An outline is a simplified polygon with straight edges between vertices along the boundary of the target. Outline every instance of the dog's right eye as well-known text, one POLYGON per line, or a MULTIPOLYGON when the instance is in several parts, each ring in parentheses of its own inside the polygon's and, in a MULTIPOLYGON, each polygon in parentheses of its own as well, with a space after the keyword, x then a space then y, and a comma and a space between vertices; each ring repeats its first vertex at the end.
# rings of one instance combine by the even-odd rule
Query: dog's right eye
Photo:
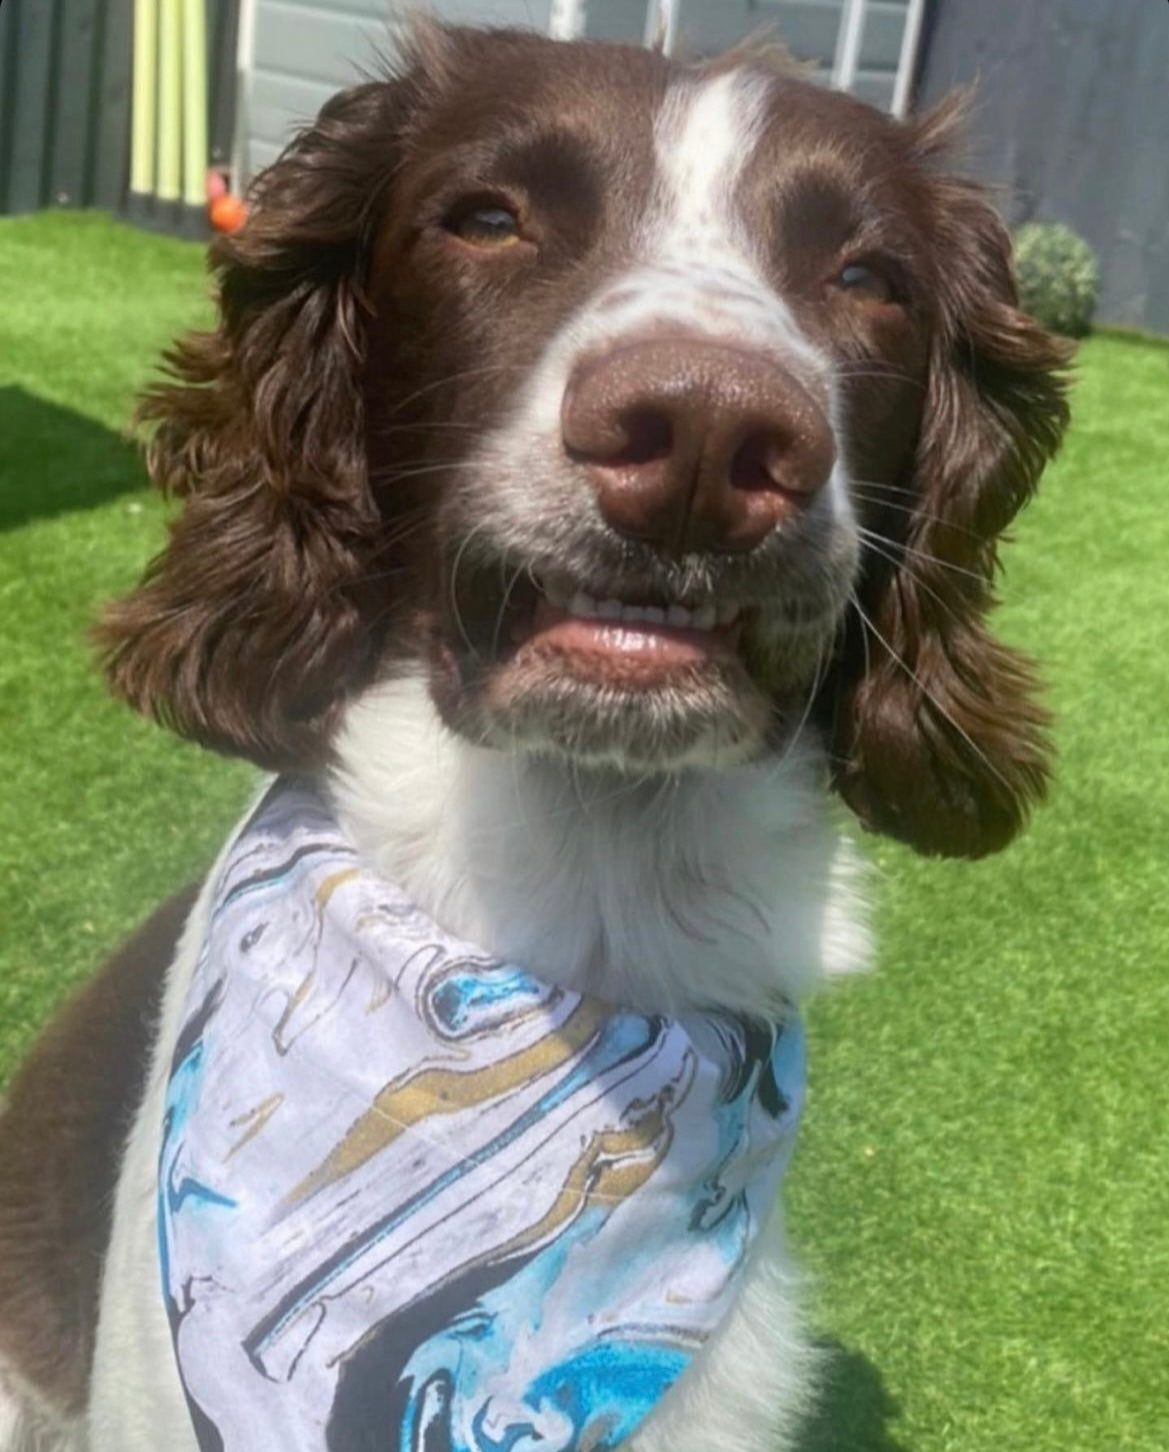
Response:
POLYGON ((474 246, 489 248, 505 247, 522 241, 519 219, 510 209, 501 205, 493 204, 477 206, 454 213, 446 222, 446 230, 474 246))

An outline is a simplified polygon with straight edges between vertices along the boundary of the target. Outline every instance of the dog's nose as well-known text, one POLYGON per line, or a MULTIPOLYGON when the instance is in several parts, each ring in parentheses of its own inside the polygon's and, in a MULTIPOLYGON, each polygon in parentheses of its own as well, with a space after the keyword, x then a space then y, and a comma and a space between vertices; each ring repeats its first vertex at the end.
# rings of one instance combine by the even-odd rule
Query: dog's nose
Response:
POLYGON ((607 353, 580 361, 571 375, 563 398, 561 419, 563 443, 570 457, 588 464, 603 517, 616 531, 678 553, 696 550, 738 553, 758 545, 785 517, 805 506, 828 481, 835 461, 835 447, 826 410, 792 372, 765 354, 698 339, 661 338, 625 344, 607 353))

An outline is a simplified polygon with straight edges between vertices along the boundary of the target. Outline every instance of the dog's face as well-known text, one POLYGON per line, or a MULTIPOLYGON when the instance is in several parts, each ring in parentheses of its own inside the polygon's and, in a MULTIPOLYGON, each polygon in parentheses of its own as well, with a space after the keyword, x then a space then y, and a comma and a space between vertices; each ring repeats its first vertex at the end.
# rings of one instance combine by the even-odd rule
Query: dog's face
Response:
POLYGON ((167 553, 106 626, 115 687, 188 733, 280 766, 322 759, 344 701, 380 675, 423 664, 446 722, 475 741, 651 772, 742 761, 779 749, 805 723, 827 737, 841 790, 866 821, 932 851, 982 852, 1008 838, 1043 783, 1043 745, 1025 666, 985 635, 996 537, 1028 494, 1064 423, 1059 348, 1014 309, 1006 237, 976 190, 939 170, 945 118, 905 126, 800 79, 765 51, 689 69, 642 50, 548 42, 532 35, 427 30, 396 78, 340 96, 258 185, 254 215, 238 239, 221 245, 222 328, 178 353, 179 384, 155 393, 157 473, 189 498, 167 553))
POLYGON ((753 65, 687 75, 651 53, 547 46, 505 50, 488 74, 473 64, 416 119, 409 159, 390 185, 368 282, 375 319, 365 389, 372 486, 389 514, 432 516, 413 599, 440 707, 454 728, 487 743, 606 759, 642 772, 757 757, 806 717, 855 583, 860 553, 854 477, 894 483, 906 466, 920 422, 928 327, 915 287, 928 250, 916 220, 924 203, 898 174, 891 127, 861 107, 753 65))

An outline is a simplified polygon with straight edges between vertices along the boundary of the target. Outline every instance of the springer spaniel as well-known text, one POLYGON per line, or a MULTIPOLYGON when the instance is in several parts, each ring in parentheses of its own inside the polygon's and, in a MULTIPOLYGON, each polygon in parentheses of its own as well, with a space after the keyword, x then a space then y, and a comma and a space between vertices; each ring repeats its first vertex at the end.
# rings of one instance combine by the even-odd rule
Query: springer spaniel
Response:
POLYGON ((256 1447, 456 1452, 635 1447, 638 1452, 752 1452, 792 1443, 813 1379, 773 1199, 800 1103, 799 1003, 823 975, 861 967, 869 953, 850 852, 834 821, 833 792, 869 827, 926 852, 977 857, 1008 843, 1045 787, 1045 721, 1028 664, 987 633, 998 537, 1030 494, 1064 427, 1063 348, 1016 310, 1007 235, 979 189, 946 169, 957 107, 903 124, 813 84, 765 45, 692 66, 638 49, 424 25, 390 76, 339 94, 257 182, 247 226, 214 246, 220 320, 170 354, 171 380, 148 394, 154 479, 183 500, 165 551, 100 628, 113 690, 183 735, 279 773, 198 893, 168 906, 50 1030, 15 1082, 0 1131, 0 1448, 105 1452, 256 1447))

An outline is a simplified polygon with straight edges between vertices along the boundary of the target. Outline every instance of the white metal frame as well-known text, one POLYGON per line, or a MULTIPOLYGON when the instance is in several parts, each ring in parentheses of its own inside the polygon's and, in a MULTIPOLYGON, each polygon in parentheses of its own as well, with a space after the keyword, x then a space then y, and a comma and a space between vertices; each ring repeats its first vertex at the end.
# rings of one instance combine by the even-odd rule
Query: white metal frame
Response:
POLYGON ((584 33, 586 0, 552 0, 548 34, 555 39, 569 40, 576 38, 584 33))
POLYGON ((912 89, 920 47, 926 4, 926 0, 910 0, 902 40, 892 108, 893 114, 903 120, 907 114, 912 96, 912 89))
POLYGON ((844 0, 835 56, 830 83, 833 89, 849 91, 855 85, 863 42, 867 10, 867 0, 844 0))
POLYGON ((677 39, 679 12, 679 0, 648 0, 647 9, 645 35, 645 44, 648 48, 661 51, 667 55, 673 54, 677 39))
MULTIPOLYGON (((833 89, 851 91, 855 86, 860 67, 868 10, 868 0, 844 0, 830 80, 833 89)), ((894 88, 892 113, 902 119, 908 111, 927 0, 908 0, 894 88)), ((680 0, 646 0, 645 46, 671 54, 677 42, 680 0)), ((585 31, 587 0, 552 0, 549 33, 556 38, 569 39, 582 35, 585 31)))
POLYGON ((245 169, 250 161, 246 151, 248 142, 255 49, 256 0, 241 0, 238 19, 236 58, 236 101, 233 128, 233 143, 230 161, 232 190, 242 195, 251 176, 245 176, 245 169))
MULTIPOLYGON (((255 47, 256 0, 240 0, 236 66, 236 110, 231 167, 235 187, 239 190, 248 159, 246 151, 255 47)), ((860 68, 869 0, 844 0, 830 82, 834 89, 852 90, 860 68)), ((893 114, 904 118, 909 107, 927 0, 908 0, 892 103, 893 114)), ((678 39, 681 0, 646 0, 645 45, 672 54, 678 39)), ((568 40, 584 35, 588 0, 552 0, 548 33, 555 38, 568 40)))
MULTIPOLYGON (((855 87, 863 47, 869 0, 845 0, 831 79, 832 88, 849 91, 855 87)), ((908 0, 894 86, 891 113, 902 119, 908 114, 925 13, 926 0, 908 0)))
MULTIPOLYGON (((647 0, 644 42, 647 47, 671 54, 676 42, 678 26, 679 0, 647 0)), ((587 0, 552 0, 548 32, 555 39, 571 40, 584 34, 586 25, 587 0)))

